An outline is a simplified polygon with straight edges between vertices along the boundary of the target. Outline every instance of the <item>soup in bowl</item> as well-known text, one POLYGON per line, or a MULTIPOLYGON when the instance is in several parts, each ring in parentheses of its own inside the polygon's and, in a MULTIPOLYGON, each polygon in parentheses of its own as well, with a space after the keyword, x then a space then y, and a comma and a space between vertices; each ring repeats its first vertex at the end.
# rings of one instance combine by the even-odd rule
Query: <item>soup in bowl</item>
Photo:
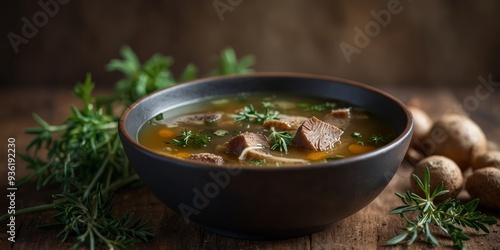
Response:
POLYGON ((401 102, 380 90, 360 83, 336 78, 287 73, 262 73, 246 75, 208 78, 181 84, 150 94, 130 106, 120 118, 119 131, 123 145, 132 165, 148 187, 161 201, 185 219, 186 223, 192 221, 213 232, 226 236, 245 239, 276 239, 293 237, 313 233, 355 213, 370 203, 387 185, 399 167, 410 142, 413 125, 411 114, 401 102))

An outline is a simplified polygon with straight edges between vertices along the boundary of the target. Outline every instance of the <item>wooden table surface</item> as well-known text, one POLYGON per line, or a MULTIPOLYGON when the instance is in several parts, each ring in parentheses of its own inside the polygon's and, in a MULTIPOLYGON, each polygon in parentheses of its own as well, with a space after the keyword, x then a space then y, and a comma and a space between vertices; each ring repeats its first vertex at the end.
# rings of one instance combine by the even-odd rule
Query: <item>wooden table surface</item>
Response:
MULTIPOLYGON (((384 243, 394 236, 399 227, 404 225, 403 221, 396 215, 387 214, 391 209, 401 204, 394 192, 403 192, 409 188, 409 180, 412 168, 408 163, 404 162, 385 190, 369 205, 357 213, 333 225, 324 231, 293 239, 274 241, 247 241, 218 236, 193 223, 186 224, 181 216, 173 212, 165 206, 145 188, 121 191, 115 197, 116 212, 130 212, 149 221, 155 236, 149 242, 140 244, 137 248, 150 249, 377 249, 427 249, 433 247, 420 240, 409 247, 405 245, 388 246, 384 243)), ((37 89, 25 90, 13 89, 1 89, 0 96, 1 137, 1 141, 6 144, 9 137, 16 138, 17 153, 21 153, 32 138, 22 132, 24 128, 36 125, 30 114, 35 112, 48 121, 55 124, 61 123, 69 112, 69 104, 80 104, 71 94, 70 89, 37 89)), ((383 89, 406 103, 412 97, 419 98, 422 106, 433 118, 462 109, 466 113, 482 127, 489 140, 500 144, 500 88, 495 89, 486 97, 475 91, 479 82, 470 84, 470 88, 455 88, 451 89, 437 88, 405 88, 387 87, 383 89)), ((47 212, 22 216, 16 218, 16 242, 12 243, 7 240, 7 228, 3 222, 0 233, 0 249, 70 249, 73 242, 62 243, 60 238, 55 237, 58 231, 41 231, 35 226, 51 221, 47 218, 53 213, 47 212)), ((498 224, 489 226, 491 233, 487 235, 469 231, 472 238, 464 244, 470 249, 500 249, 500 211, 479 208, 482 212, 497 217, 498 224)), ((16 194, 16 209, 50 202, 52 193, 57 192, 57 188, 48 188, 36 192, 34 185, 29 184, 19 188, 16 194)), ((1 196, 0 213, 4 214, 7 210, 6 188, 7 154, 6 146, 4 148, 5 152, 0 153, 0 158, 3 166, 0 170, 0 188, 1 196)), ((441 233, 435 233, 443 248, 452 248, 452 242, 441 233)), ((16 179, 20 178, 27 173, 25 166, 18 157, 16 172, 16 179)), ((459 195, 459 199, 467 199, 468 195, 464 191, 459 195)))

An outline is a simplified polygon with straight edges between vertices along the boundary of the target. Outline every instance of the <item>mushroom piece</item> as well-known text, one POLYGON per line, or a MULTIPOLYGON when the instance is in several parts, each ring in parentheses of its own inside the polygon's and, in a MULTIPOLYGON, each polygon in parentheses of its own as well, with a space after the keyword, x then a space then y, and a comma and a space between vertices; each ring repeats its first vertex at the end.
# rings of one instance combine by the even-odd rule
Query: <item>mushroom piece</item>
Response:
MULTIPOLYGON (((417 175, 422 181, 426 168, 429 168, 430 176, 430 180, 431 192, 435 191, 434 190, 440 182, 443 182, 443 189, 449 190, 450 192, 444 195, 436 197, 435 201, 442 201, 448 198, 454 198, 460 191, 462 187, 463 183, 463 178, 461 170, 457 164, 450 159, 444 156, 437 155, 433 155, 425 158, 418 162, 414 169, 413 174, 417 175)), ((411 178, 411 184, 413 189, 415 193, 421 195, 425 195, 421 189, 413 178, 411 178)))
POLYGON ((487 148, 487 141, 484 133, 478 125, 466 116, 454 114, 450 114, 442 117, 434 123, 428 135, 428 140, 435 142, 434 151, 428 150, 427 155, 442 155, 447 157, 454 161, 463 171, 470 167, 473 159, 477 156, 486 152, 487 148))
POLYGON ((500 169, 500 151, 489 151, 476 157, 472 163, 472 166, 474 170, 487 167, 494 167, 500 169))
POLYGON ((474 198, 479 198, 479 203, 484 206, 494 209, 500 209, 500 169, 493 167, 486 167, 473 171, 472 175, 467 178, 466 183, 466 189, 470 195, 474 198))

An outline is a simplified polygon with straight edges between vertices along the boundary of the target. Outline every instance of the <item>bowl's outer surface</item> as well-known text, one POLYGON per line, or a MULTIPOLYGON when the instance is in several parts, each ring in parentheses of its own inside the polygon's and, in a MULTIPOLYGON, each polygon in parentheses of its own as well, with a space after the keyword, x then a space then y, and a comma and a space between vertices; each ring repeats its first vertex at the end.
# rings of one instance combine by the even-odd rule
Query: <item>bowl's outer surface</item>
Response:
POLYGON ((136 171, 153 193, 170 208, 191 220, 216 233, 232 237, 248 239, 273 239, 286 238, 304 235, 321 230, 336 222, 353 214, 367 205, 378 196, 392 178, 402 161, 409 144, 413 127, 413 121, 409 112, 401 102, 376 89, 357 83, 340 79, 291 74, 278 73, 274 74, 257 74, 229 77, 208 78, 175 86, 152 94, 131 105, 120 120, 120 135, 127 155, 136 171), (149 119, 161 112, 194 100, 201 98, 246 92, 262 92, 289 92, 304 95, 309 95, 346 101, 365 108, 386 120, 396 131, 399 136, 391 143, 375 151, 362 155, 327 163, 296 167, 265 168, 252 166, 236 167, 223 167, 185 161, 157 154, 137 143, 137 133, 141 126, 149 119))

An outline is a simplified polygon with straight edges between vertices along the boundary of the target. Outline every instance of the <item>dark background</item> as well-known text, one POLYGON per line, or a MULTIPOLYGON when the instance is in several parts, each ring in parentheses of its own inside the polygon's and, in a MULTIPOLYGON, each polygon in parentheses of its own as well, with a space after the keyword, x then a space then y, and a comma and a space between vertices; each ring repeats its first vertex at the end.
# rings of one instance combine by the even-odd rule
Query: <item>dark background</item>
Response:
MULTIPOLYGON (((22 35, 23 17, 32 22, 44 10, 37 1, 9 0, 3 2, 0 28, 2 32, 0 79, 2 86, 18 87, 27 86, 71 86, 84 79, 86 73, 90 71, 99 86, 112 86, 121 74, 106 72, 104 67, 111 59, 119 57, 119 49, 125 44, 130 45, 143 62, 156 52, 173 56, 176 60, 172 69, 177 75, 189 61, 197 65, 204 74, 214 67, 213 57, 225 47, 233 47, 239 56, 254 54, 257 60, 254 68, 258 71, 287 71, 329 75, 352 79, 374 85, 477 85, 477 77, 492 74, 494 80, 499 81, 500 62, 500 2, 491 0, 467 1, 387 1, 374 1, 286 0, 280 1, 218 0, 232 9, 223 13, 223 21, 219 17, 213 0, 201 1, 116 1, 69 1, 65 4, 58 4, 58 9, 39 22, 46 21, 26 44, 19 44, 17 54, 9 39, 9 34, 22 35), (388 9, 388 3, 399 3, 402 9, 398 14, 392 14, 390 22, 377 33, 360 53, 351 55, 352 62, 348 63, 339 46, 343 42, 354 45, 355 27, 363 29, 371 21, 375 20, 370 11, 377 12, 388 9)), ((40 0, 44 3, 57 0, 40 0)))

